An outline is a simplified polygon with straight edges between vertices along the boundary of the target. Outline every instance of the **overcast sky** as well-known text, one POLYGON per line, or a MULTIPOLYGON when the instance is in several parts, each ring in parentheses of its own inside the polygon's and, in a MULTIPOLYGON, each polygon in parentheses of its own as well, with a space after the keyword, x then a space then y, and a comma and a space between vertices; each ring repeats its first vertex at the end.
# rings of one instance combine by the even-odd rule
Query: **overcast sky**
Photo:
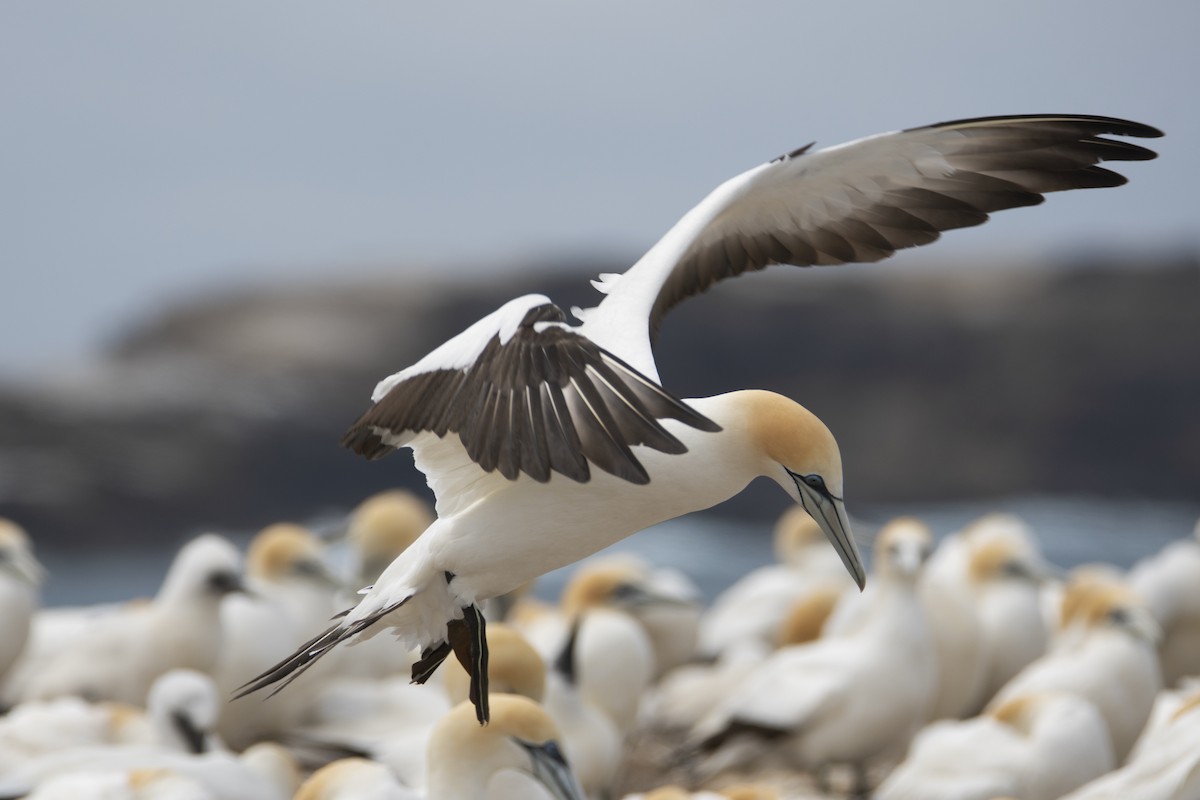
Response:
POLYGON ((983 228, 952 234, 936 246, 941 255, 1011 248, 1062 249, 1076 243, 1182 246, 1196 241, 1200 210, 1193 193, 1200 177, 1200 104, 1197 99, 1199 3, 1037 0, 846 3, 662 1, 451 3, 204 0, 195 3, 3 0, 0 14, 0 377, 25 374, 93 353, 100 340, 162 305, 229 284, 324 279, 340 270, 468 261, 498 269, 552 253, 638 254, 718 182, 748 167, 814 139, 825 145, 881 131, 974 115, 1044 112, 1092 113, 1131 118, 1165 129, 1158 162, 1128 165, 1129 187, 1056 197, 1041 208, 1007 212, 983 228))

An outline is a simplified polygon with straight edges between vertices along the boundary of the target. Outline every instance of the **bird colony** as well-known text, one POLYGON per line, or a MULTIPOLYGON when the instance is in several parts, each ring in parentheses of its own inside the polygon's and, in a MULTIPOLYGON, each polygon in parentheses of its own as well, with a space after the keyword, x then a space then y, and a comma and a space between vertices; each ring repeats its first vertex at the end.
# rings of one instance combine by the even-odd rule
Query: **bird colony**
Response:
POLYGON ((452 659, 422 684, 410 680, 421 653, 384 636, 336 650, 275 697, 230 699, 245 677, 269 669, 352 601, 364 576, 410 547, 433 519, 421 499, 395 490, 364 500, 330 541, 294 524, 274 524, 254 535, 244 553, 213 533, 182 546, 154 598, 107 606, 37 609, 38 587, 44 576, 26 534, 14 522, 0 522, 1 665, 0 798, 301 798, 305 800, 433 798, 710 799, 872 797, 882 800, 1200 798, 1200 683, 1200 540, 1185 537, 1126 572, 1095 563, 1065 573, 1044 560, 1035 531, 1013 515, 988 515, 936 541, 918 519, 896 518, 878 530, 866 591, 860 592, 810 516, 797 507, 775 525, 776 560, 741 577, 705 607, 696 586, 679 571, 626 555, 597 555, 574 569, 558 600, 537 599, 528 584, 486 606, 490 723, 478 724, 467 668, 452 659))
POLYGON ((991 515, 937 542, 920 519, 892 519, 876 533, 869 577, 846 508, 841 454, 831 430, 796 401, 760 389, 681 399, 661 383, 652 347, 666 312, 721 280, 775 264, 830 265, 878 260, 1009 208, 1039 204, 1050 191, 1120 186, 1126 179, 1100 163, 1151 160, 1155 153, 1127 139, 1161 136, 1150 126, 1104 116, 1030 115, 960 120, 887 133, 826 149, 796 149, 720 184, 623 275, 601 275, 596 307, 565 312, 541 294, 515 298, 376 387, 368 409, 343 437, 343 445, 372 460, 409 447, 435 498, 435 509, 399 492, 369 498, 347 518, 342 545, 354 555, 348 569, 332 569, 327 543, 299 524, 279 523, 257 533, 244 554, 219 534, 203 535, 180 549, 155 598, 106 607, 36 610, 40 568, 27 535, 15 522, 0 526, 0 701, 0 798, 369 798, 534 799, 875 797, 882 799, 1200 798, 1200 694, 1188 678, 1200 673, 1200 543, 1184 540, 1128 573, 1099 564, 1064 575, 1043 560, 1035 533, 1018 518, 991 515), (777 562, 741 578, 705 609, 691 580, 666 565, 595 554, 653 524, 720 504, 758 477, 771 478, 796 505, 777 525, 777 562), (578 563, 557 604, 533 599, 539 575, 578 563))

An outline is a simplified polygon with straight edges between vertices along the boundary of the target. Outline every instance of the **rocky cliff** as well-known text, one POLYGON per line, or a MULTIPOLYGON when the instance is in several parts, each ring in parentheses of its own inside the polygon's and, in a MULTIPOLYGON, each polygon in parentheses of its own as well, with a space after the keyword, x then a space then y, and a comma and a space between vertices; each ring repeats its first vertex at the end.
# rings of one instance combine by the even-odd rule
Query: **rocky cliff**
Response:
MULTIPOLYGON (((887 264, 834 270, 785 270, 718 287, 713 294, 682 305, 667 321, 658 351, 664 382, 678 394, 692 396, 751 386, 778 390, 802 402, 826 421, 841 443, 851 504, 1066 493, 1195 500, 1200 480, 1200 267, 1194 257, 1099 258, 1076 264, 966 269, 890 269, 887 264)), ((585 278, 620 265, 580 264, 493 282, 371 281, 211 297, 171 309, 121 338, 103 358, 45 381, 0 389, 0 515, 18 518, 45 543, 137 541, 185 534, 203 527, 240 528, 343 509, 383 486, 421 484, 404 454, 368 465, 337 446, 340 433, 366 406, 373 385, 516 293, 541 290, 563 305, 593 303, 585 278)), ((728 513, 759 514, 754 490, 727 508, 728 513)))

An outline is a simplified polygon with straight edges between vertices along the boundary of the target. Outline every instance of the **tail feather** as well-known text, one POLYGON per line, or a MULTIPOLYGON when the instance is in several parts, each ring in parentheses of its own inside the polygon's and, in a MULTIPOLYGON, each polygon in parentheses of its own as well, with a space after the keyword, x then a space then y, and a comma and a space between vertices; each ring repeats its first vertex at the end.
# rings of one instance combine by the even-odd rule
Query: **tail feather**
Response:
POLYGON ((339 644, 358 635, 384 617, 398 609, 411 599, 411 595, 386 607, 375 613, 349 624, 344 621, 347 612, 337 615, 344 620, 334 624, 301 646, 292 654, 237 689, 233 699, 238 699, 272 685, 278 684, 267 697, 272 697, 298 678, 322 657, 339 644))

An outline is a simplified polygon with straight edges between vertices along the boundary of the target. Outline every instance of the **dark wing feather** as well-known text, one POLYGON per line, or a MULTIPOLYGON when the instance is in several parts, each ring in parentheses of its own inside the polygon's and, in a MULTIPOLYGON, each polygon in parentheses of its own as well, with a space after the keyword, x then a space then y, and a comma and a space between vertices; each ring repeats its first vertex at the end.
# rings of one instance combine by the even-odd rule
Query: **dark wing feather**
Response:
POLYGON ((582 483, 590 478, 590 464, 633 483, 645 484, 650 478, 630 448, 641 445, 674 455, 687 448, 658 422, 662 419, 674 419, 701 430, 714 431, 720 428, 625 363, 565 326, 558 324, 562 312, 550 304, 531 308, 511 338, 492 337, 475 361, 465 369, 438 369, 417 373, 397 383, 348 430, 342 444, 371 459, 390 453, 407 434, 428 431, 440 436, 456 432, 469 457, 485 471, 497 471, 510 480, 523 473, 543 483, 555 472, 582 483))
POLYGON ((656 336, 663 316, 683 299, 702 292, 720 280, 777 263, 803 266, 880 261, 900 249, 934 242, 942 231, 981 224, 992 211, 1041 203, 1046 192, 1118 186, 1126 182, 1125 177, 1096 165, 1104 161, 1137 161, 1155 158, 1154 151, 1128 142, 1104 138, 1105 134, 1135 137, 1159 137, 1161 132, 1147 125, 1108 117, 1065 115, 1026 115, 958 120, 883 135, 816 152, 801 148, 758 168, 692 240, 663 281, 649 317, 651 336, 656 336))

